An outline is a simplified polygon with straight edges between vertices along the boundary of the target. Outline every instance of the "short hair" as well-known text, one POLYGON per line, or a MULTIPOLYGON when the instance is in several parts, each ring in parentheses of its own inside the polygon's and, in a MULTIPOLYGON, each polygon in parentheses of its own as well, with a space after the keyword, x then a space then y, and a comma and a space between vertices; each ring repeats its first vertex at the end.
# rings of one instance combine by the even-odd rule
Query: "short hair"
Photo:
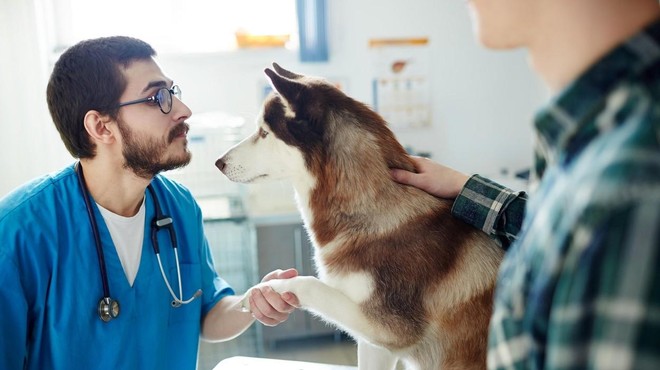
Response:
POLYGON ((113 36, 82 41, 67 49, 55 64, 47 86, 47 101, 50 114, 64 144, 74 158, 93 158, 97 152, 84 127, 84 117, 89 110, 96 110, 102 114, 106 114, 114 119, 118 117, 119 100, 128 84, 119 66, 126 68, 134 61, 148 59, 156 55, 155 50, 147 43, 138 39, 122 36, 113 36))

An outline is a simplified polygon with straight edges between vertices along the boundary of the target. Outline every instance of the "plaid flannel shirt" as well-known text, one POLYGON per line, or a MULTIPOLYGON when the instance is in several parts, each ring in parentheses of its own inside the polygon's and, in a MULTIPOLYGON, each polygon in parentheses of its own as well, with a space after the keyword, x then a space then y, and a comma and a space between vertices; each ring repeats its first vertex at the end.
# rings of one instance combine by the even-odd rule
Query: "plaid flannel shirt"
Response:
POLYGON ((660 369, 660 24, 659 20, 606 55, 538 114, 535 120, 537 140, 533 173, 540 181, 532 196, 512 191, 476 175, 470 179, 454 204, 453 214, 500 239, 507 252, 499 273, 489 339, 488 368, 496 369, 660 369))

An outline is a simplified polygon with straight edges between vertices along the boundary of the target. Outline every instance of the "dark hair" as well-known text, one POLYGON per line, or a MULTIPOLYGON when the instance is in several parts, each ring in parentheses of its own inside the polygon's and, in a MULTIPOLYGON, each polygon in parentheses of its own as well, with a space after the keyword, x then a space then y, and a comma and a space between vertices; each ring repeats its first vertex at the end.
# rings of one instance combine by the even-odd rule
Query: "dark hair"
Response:
POLYGON ((116 120, 119 100, 127 84, 120 67, 126 68, 132 61, 148 59, 156 55, 155 50, 147 43, 137 39, 123 36, 115 36, 82 41, 66 50, 55 64, 47 86, 47 102, 52 119, 68 151, 76 158, 90 158, 95 156, 95 147, 83 126, 84 117, 89 110, 96 110, 102 114, 106 114, 116 120))

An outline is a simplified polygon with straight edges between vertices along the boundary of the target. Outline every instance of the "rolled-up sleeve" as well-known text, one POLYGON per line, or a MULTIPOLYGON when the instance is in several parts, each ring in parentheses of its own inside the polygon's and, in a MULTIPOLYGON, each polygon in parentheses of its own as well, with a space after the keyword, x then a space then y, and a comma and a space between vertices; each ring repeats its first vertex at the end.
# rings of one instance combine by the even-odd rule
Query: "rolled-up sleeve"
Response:
POLYGON ((500 240, 505 250, 515 239, 522 225, 527 199, 527 194, 522 191, 514 191, 484 177, 474 174, 467 182, 454 202, 451 213, 456 217, 473 226, 480 229, 489 235, 500 240))

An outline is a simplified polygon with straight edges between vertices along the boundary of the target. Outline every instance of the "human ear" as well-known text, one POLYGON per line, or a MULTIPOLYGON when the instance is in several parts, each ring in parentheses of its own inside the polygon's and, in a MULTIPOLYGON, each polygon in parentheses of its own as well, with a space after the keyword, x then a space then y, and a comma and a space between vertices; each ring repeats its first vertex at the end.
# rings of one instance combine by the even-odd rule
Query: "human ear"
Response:
POLYGON ((100 113, 94 110, 90 110, 85 114, 84 121, 84 126, 86 131, 94 142, 103 143, 112 143, 115 139, 113 131, 109 127, 110 123, 115 122, 108 116, 100 113))

